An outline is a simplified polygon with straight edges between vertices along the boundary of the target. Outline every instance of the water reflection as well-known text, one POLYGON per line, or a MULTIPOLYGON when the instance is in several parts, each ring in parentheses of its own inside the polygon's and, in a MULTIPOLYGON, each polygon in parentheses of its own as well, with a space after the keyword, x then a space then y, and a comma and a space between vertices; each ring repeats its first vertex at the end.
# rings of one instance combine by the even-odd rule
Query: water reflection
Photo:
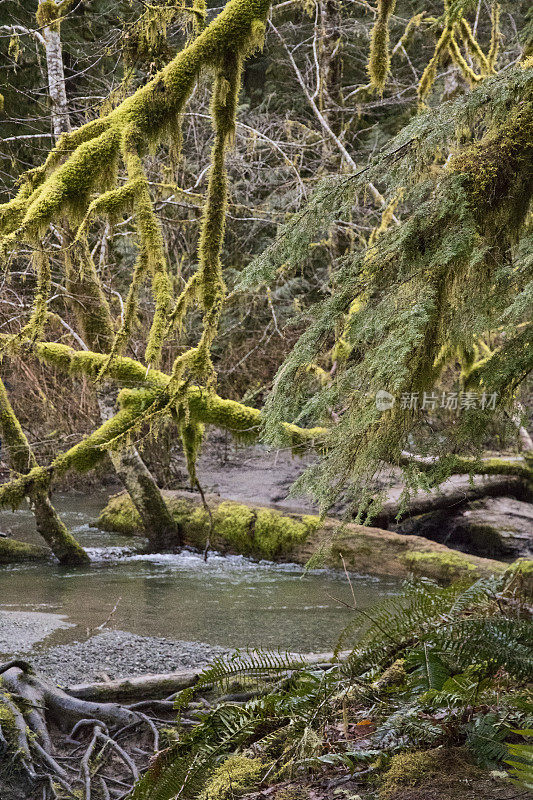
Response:
MULTIPOLYGON (((199 554, 187 552, 175 555, 137 555, 132 550, 133 542, 101 533, 90 526, 106 498, 64 497, 55 500, 64 520, 90 550, 93 563, 88 568, 70 569, 52 565, 18 565, 0 570, 0 593, 3 608, 60 612, 79 627, 74 635, 93 631, 106 620, 119 599, 112 621, 113 627, 139 634, 208 642, 225 646, 254 646, 305 650, 330 649, 344 625, 352 618, 351 612, 335 603, 330 594, 350 600, 350 591, 343 576, 321 571, 305 574, 299 566, 252 562, 242 557, 211 554, 206 564, 199 554)), ((398 580, 354 576, 353 585, 358 603, 363 609, 383 596, 398 592, 398 580)), ((0 529, 16 516, 17 535, 30 539, 33 523, 28 510, 12 514, 0 513, 0 529)), ((73 632, 66 630, 54 635, 54 642, 72 640, 73 632)))

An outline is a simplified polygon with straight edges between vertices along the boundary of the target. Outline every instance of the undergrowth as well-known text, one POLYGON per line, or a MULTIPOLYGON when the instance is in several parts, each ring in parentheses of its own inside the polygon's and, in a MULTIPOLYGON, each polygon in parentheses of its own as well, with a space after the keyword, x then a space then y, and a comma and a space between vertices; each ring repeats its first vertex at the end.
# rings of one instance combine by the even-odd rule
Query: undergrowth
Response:
POLYGON ((375 782, 396 754, 442 747, 462 748, 482 767, 512 770, 511 780, 530 781, 531 754, 519 733, 533 728, 533 705, 530 692, 533 675, 533 632, 530 607, 522 591, 520 574, 515 573, 496 578, 484 578, 469 586, 457 584, 445 588, 428 581, 406 583, 401 594, 368 610, 354 609, 354 620, 342 633, 332 662, 314 667, 287 654, 238 652, 207 667, 196 686, 183 691, 176 699, 177 714, 191 716, 188 705, 198 691, 234 692, 213 702, 213 707, 194 711, 196 725, 184 728, 179 741, 157 754, 150 769, 135 788, 130 800, 170 800, 176 796, 189 800, 218 796, 237 796, 289 779, 303 779, 334 768, 375 782), (357 644, 347 652, 342 650, 355 638, 357 644))

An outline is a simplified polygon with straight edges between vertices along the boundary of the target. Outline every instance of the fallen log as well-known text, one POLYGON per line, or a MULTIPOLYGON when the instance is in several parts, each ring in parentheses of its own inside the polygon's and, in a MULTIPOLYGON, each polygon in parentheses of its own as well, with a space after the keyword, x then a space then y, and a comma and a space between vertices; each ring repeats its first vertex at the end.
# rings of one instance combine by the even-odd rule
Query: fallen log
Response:
MULTIPOLYGON (((171 512, 182 530, 185 542, 201 551, 205 550, 208 539, 212 548, 225 553, 236 553, 256 558, 306 564, 319 553, 319 565, 343 570, 345 562, 349 570, 362 574, 408 577, 412 573, 445 582, 461 579, 475 579, 484 575, 502 573, 507 565, 499 561, 457 552, 443 545, 420 536, 402 535, 382 528, 342 522, 332 518, 321 519, 317 516, 293 514, 272 509, 224 500, 214 495, 206 495, 211 511, 209 516, 199 497, 190 492, 165 490, 163 494, 171 512)), ((141 533, 142 524, 127 494, 120 494, 111 498, 97 522, 102 529, 127 534, 141 533)))
MULTIPOLYGON (((185 670, 166 673, 145 675, 99 682, 76 684, 65 688, 65 692, 74 697, 82 700, 98 702, 117 701, 125 702, 139 699, 148 700, 168 697, 181 690, 195 685, 203 671, 202 667, 195 670, 185 670)), ((334 656, 333 651, 324 653, 294 654, 294 669, 304 666, 312 666, 318 669, 330 666, 334 656)), ((338 660, 343 660, 347 656, 347 652, 339 653, 338 660)), ((292 668, 289 663, 288 669, 292 668)))
POLYGON ((533 502, 533 489, 520 477, 496 476, 492 477, 477 477, 474 483, 462 486, 442 487, 437 491, 417 495, 412 497, 407 508, 403 508, 399 500, 391 500, 384 503, 380 511, 372 520, 372 524, 378 527, 386 528, 395 521, 400 513, 402 520, 430 512, 448 509, 452 512, 458 511, 472 501, 489 497, 510 497, 527 502, 533 502))
POLYGON ((64 690, 73 697, 83 700, 100 702, 120 700, 124 701, 140 699, 154 699, 166 697, 183 689, 195 685, 201 670, 184 670, 162 674, 150 674, 141 676, 98 682, 78 684, 68 687, 64 690))

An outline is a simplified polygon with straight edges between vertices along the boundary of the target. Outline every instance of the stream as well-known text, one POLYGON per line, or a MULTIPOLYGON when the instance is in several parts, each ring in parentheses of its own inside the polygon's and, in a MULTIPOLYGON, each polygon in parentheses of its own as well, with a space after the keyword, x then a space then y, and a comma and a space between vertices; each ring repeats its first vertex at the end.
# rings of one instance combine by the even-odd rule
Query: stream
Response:
MULTIPOLYGON (((48 646, 83 641, 103 629, 114 629, 140 635, 201 642, 227 647, 264 647, 306 652, 332 649, 343 627, 353 619, 353 613, 333 598, 351 602, 351 591, 345 576, 326 570, 306 571, 299 565, 255 562, 240 556, 222 556, 211 552, 206 563, 198 553, 185 551, 179 554, 146 555, 133 552, 139 540, 102 532, 92 527, 107 498, 104 494, 54 495, 54 503, 64 522, 90 554, 93 563, 87 568, 67 568, 52 564, 19 564, 0 568, 0 617, 24 620, 41 619, 45 625, 32 635, 32 626, 20 624, 19 641, 11 646, 0 638, 0 652, 28 651, 30 645, 48 646)), ((398 592, 398 579, 352 575, 352 585, 358 607, 365 608, 380 599, 398 592)), ((26 541, 38 541, 32 515, 27 507, 15 512, 0 511, 0 530, 26 541)))

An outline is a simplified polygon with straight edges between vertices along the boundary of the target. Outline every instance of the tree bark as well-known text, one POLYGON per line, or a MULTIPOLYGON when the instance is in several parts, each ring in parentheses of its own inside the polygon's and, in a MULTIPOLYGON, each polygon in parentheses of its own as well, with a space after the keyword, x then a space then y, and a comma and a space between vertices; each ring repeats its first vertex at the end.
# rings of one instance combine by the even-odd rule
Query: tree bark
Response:
MULTIPOLYGON (((66 565, 83 565, 89 563, 90 559, 84 550, 67 530, 51 503, 46 490, 37 488, 30 493, 31 506, 35 519, 38 532, 47 543, 60 563, 66 565)), ((13 411, 3 383, 0 379, 0 426, 3 438, 8 450, 11 463, 14 470, 26 475, 33 467, 37 466, 37 462, 29 443, 13 411)))
MULTIPOLYGON (((51 106, 52 129, 56 139, 63 133, 71 130, 68 108, 60 32, 60 21, 54 24, 45 26, 42 31, 45 47, 48 81, 48 88, 51 106)), ((47 0, 38 0, 40 5, 47 0)))
MULTIPOLYGON (((153 477, 134 446, 127 446, 117 451, 110 450, 109 454, 117 475, 130 497, 142 521, 150 549, 154 552, 173 549, 183 544, 183 538, 179 527, 173 518, 153 477)), ((109 420, 115 415, 116 390, 109 386, 98 392, 98 403, 102 422, 109 420)))

